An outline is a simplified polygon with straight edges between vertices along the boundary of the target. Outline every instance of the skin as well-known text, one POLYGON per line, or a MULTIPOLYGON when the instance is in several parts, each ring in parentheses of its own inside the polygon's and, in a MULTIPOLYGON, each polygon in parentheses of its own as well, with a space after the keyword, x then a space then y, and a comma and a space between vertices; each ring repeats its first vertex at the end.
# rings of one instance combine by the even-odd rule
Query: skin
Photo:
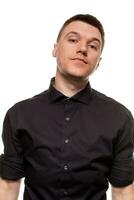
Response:
POLYGON ((130 185, 120 188, 116 187, 112 187, 112 200, 134 200, 134 184, 130 184, 130 185))
POLYGON ((5 180, 0 177, 0 200, 17 200, 18 198, 20 187, 21 180, 14 181, 6 180, 5 180))
POLYGON ((98 29, 95 27, 83 22, 79 21, 75 21, 67 25, 63 31, 59 40, 54 46, 53 52, 53 56, 56 57, 57 63, 57 70, 55 80, 55 87, 67 96, 71 96, 78 92, 79 91, 84 88, 88 81, 90 75, 96 70, 99 65, 101 59, 102 47, 102 40, 101 35, 98 29))

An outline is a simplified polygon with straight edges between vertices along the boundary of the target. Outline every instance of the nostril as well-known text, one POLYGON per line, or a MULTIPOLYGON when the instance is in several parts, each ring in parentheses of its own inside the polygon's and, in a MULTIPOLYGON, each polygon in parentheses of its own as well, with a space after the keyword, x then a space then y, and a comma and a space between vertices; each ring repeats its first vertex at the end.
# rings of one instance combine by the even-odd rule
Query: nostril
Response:
POLYGON ((81 55, 87 56, 87 51, 85 50, 80 50, 79 53, 83 54, 81 55))
POLYGON ((87 56, 87 51, 83 52, 83 55, 86 56, 87 56))

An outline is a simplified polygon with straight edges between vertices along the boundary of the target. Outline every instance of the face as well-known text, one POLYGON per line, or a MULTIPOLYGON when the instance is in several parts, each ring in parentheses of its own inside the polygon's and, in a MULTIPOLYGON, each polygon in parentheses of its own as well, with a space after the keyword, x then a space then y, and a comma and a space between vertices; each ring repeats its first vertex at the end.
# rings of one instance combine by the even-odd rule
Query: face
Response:
POLYGON ((57 73, 62 76, 65 76, 80 79, 88 79, 89 75, 98 67, 100 60, 101 53, 102 47, 102 40, 101 35, 98 29, 95 27, 83 22, 79 21, 74 21, 67 25, 63 31, 59 40, 54 46, 53 52, 53 56, 56 57, 57 63, 57 73))

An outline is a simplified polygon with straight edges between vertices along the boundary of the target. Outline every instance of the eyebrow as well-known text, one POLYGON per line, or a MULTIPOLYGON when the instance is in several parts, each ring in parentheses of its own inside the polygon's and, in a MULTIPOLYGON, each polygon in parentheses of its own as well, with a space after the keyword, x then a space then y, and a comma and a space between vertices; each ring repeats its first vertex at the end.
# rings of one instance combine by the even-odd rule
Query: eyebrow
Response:
MULTIPOLYGON (((68 33, 64 36, 66 37, 72 34, 77 35, 75 36, 80 36, 80 34, 78 32, 72 31, 68 33)), ((92 37, 90 41, 90 42, 95 41, 97 41, 100 45, 101 43, 101 42, 98 38, 94 37, 92 37)))

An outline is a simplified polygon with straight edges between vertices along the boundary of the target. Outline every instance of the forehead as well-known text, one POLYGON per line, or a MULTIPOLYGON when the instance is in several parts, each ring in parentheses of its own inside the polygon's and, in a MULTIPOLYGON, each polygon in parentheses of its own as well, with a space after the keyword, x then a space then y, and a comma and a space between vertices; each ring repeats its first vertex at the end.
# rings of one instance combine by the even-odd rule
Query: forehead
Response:
POLYGON ((96 38, 98 38, 101 42, 102 40, 102 39, 100 31, 95 27, 87 23, 79 21, 74 21, 72 22, 65 27, 62 32, 61 37, 64 37, 74 32, 78 33, 79 35, 88 39, 89 37, 89 39, 93 37, 96 38))

